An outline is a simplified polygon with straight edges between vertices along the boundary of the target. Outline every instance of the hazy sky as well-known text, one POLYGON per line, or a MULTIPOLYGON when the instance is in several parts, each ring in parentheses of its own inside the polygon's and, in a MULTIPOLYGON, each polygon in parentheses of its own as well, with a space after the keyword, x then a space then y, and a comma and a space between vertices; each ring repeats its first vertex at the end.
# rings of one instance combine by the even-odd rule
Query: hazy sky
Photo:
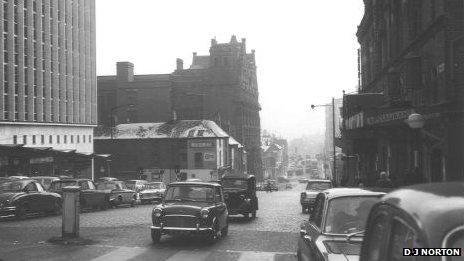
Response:
POLYGON ((287 0, 283 1, 265 0, 236 0, 232 1, 214 0, 97 0, 97 75, 115 74, 115 65, 117 61, 130 61, 135 64, 135 74, 170 73, 175 69, 176 58, 184 58, 184 67, 190 67, 193 52, 203 55, 209 53, 210 39, 216 37, 219 42, 229 42, 232 34, 236 35, 238 39, 246 38, 248 52, 255 48, 260 101, 262 107, 261 116, 262 127, 288 138, 298 137, 307 134, 322 133, 324 129, 324 107, 312 111, 309 105, 328 103, 332 96, 341 97, 343 89, 349 92, 354 91, 357 84, 357 52, 358 44, 354 33, 363 15, 363 0, 287 0))

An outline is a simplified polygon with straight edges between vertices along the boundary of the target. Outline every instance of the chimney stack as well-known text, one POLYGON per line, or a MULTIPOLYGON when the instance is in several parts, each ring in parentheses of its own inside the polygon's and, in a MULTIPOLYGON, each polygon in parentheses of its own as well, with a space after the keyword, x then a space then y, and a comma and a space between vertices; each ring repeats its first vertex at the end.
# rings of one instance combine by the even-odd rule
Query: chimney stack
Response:
POLYGON ((179 58, 177 58, 176 61, 176 66, 177 64, 176 69, 179 70, 183 70, 183 60, 179 58))
POLYGON ((117 62, 117 77, 116 75, 117 81, 126 82, 132 82, 134 78, 134 65, 130 62, 117 62))

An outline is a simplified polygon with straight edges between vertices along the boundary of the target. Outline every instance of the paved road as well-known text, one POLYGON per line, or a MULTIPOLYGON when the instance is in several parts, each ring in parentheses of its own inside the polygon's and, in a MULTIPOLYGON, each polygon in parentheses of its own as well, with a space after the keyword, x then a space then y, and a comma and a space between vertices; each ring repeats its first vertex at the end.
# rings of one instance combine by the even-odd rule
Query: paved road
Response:
POLYGON ((213 245, 208 245, 199 238, 194 237, 184 238, 163 237, 160 245, 153 245, 149 235, 150 216, 152 205, 143 205, 132 208, 121 208, 80 214, 81 226, 80 235, 84 240, 66 245, 58 243, 50 243, 49 238, 60 236, 61 228, 61 217, 51 217, 33 218, 22 221, 6 221, 0 222, 0 259, 7 260, 145 260, 243 260, 295 260, 296 242, 301 221, 308 217, 302 213, 299 204, 299 194, 302 189, 300 184, 295 189, 270 193, 258 192, 260 207, 257 220, 247 221, 238 216, 230 219, 229 235, 225 238, 213 245))

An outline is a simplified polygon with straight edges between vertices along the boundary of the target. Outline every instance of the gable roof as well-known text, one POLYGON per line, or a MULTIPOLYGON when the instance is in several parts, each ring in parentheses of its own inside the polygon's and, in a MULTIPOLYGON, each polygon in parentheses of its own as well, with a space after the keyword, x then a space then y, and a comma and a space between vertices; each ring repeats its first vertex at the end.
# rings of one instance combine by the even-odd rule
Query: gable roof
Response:
MULTIPOLYGON (((176 121, 155 123, 140 123, 120 124, 115 127, 113 138, 116 139, 145 139, 168 138, 226 138, 230 136, 215 123, 215 122, 207 120, 180 120, 176 121)), ((99 135, 95 135, 95 139, 111 139, 109 130, 108 131, 99 135)))

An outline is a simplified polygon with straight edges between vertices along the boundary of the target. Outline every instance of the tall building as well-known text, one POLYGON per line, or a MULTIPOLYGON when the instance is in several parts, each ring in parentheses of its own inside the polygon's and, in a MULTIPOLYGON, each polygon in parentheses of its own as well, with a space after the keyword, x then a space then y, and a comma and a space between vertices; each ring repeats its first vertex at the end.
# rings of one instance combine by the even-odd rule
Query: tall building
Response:
POLYGON ((214 38, 211 42, 210 55, 198 55, 193 52, 193 62, 189 69, 184 69, 183 59, 177 59, 176 70, 170 74, 134 75, 134 64, 127 62, 118 62, 116 75, 98 76, 98 100, 99 124, 103 127, 115 126, 124 123, 164 122, 171 120, 174 114, 178 120, 213 120, 224 130, 244 146, 247 156, 248 173, 257 175, 259 180, 262 176, 262 168, 260 142, 260 120, 259 113, 261 109, 258 99, 258 91, 254 49, 250 53, 246 53, 246 39, 239 42, 234 35, 229 43, 218 43, 214 38))
POLYGON ((93 152, 93 128, 97 123, 96 69, 95 48, 95 0, 3 0, 0 18, 4 23, 1 27, 0 56, 0 79, 0 144, 15 144, 27 147, 46 147, 56 150, 70 150, 88 154, 93 152))
POLYGON ((178 59, 177 69, 172 75, 172 105, 179 119, 208 119, 216 121, 218 125, 245 146, 247 153, 248 172, 257 176, 261 180, 263 176, 261 155, 260 120, 259 113, 261 109, 259 102, 259 95, 256 72, 255 51, 247 54, 245 38, 238 42, 234 35, 228 43, 218 43, 215 38, 211 40, 209 55, 199 55, 194 51, 192 63, 189 69, 184 69, 182 60, 178 59))
POLYGON ((359 51, 359 94, 344 95, 344 139, 346 154, 359 157, 358 175, 350 175, 353 182, 355 176, 368 185, 374 184, 381 171, 385 171, 396 185, 401 185, 424 182, 454 181, 464 179, 464 119, 463 115, 464 105, 464 0, 436 1, 395 0, 371 1, 365 0, 365 11, 364 16, 358 28, 357 35, 361 47, 359 51), (407 124, 410 117, 414 118, 416 124, 407 124))

